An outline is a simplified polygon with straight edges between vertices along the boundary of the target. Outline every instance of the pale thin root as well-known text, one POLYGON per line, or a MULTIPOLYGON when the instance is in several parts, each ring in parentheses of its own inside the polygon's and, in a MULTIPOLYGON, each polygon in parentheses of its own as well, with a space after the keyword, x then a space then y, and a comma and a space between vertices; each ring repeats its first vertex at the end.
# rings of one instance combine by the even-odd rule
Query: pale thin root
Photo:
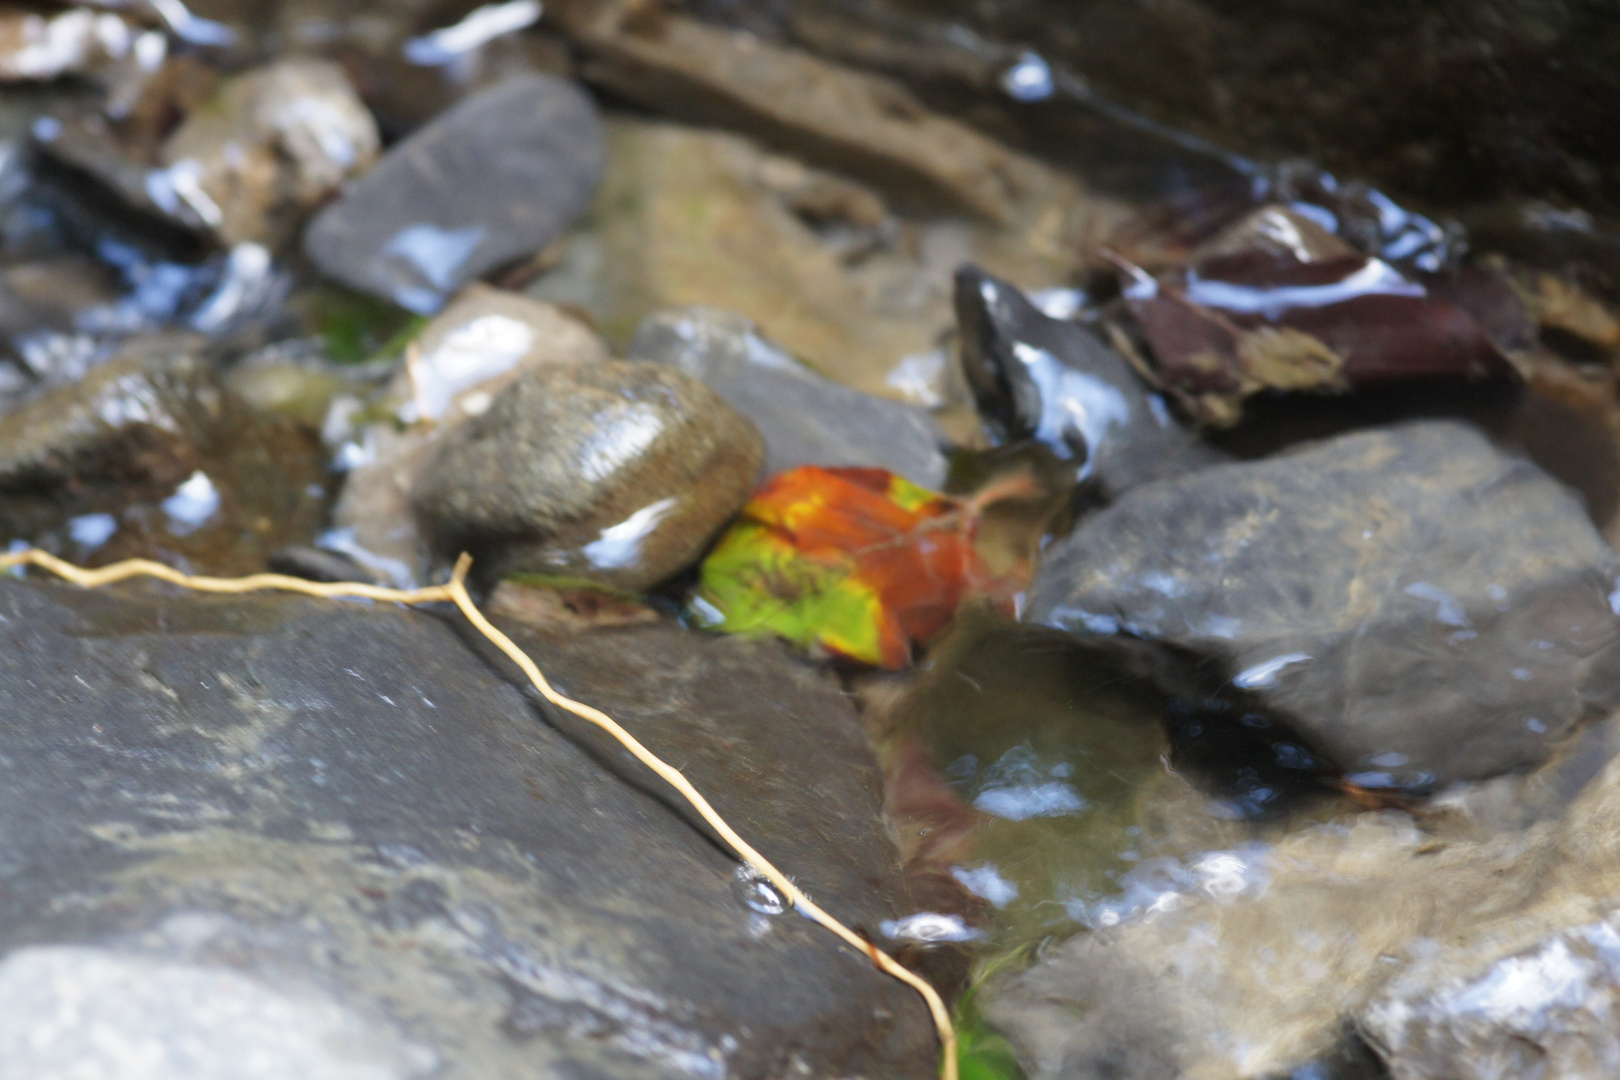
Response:
POLYGON ((449 584, 408 590, 354 583, 321 583, 269 572, 237 578, 192 576, 151 560, 129 559, 94 570, 84 569, 41 550, 32 548, 0 555, 0 571, 22 565, 34 565, 79 586, 93 588, 137 577, 152 577, 199 592, 235 594, 264 590, 290 591, 318 597, 353 597, 411 605, 442 601, 452 601, 474 627, 522 670, 539 693, 549 702, 605 730, 643 764, 675 788, 734 852, 774 885, 800 911, 870 959, 880 970, 911 987, 924 998, 941 1043, 940 1080, 957 1080, 956 1037, 949 1011, 934 988, 815 904, 786 875, 745 841, 718 813, 680 771, 660 759, 604 712, 562 695, 553 688, 533 660, 479 611, 463 584, 472 561, 468 554, 460 556, 449 584))

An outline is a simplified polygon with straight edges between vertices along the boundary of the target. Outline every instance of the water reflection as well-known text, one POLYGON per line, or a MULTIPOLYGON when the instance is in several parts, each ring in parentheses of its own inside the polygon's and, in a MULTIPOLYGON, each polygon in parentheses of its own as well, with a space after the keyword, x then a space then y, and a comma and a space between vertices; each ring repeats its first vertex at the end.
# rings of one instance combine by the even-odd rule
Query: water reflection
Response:
MULTIPOLYGON (((1061 937, 1174 909, 1198 896, 1227 902, 1263 890, 1265 838, 1297 816, 1321 814, 1341 804, 1323 761, 1269 717, 1227 701, 1167 699, 1108 655, 1081 647, 1061 634, 972 614, 931 655, 922 673, 893 698, 880 698, 871 714, 885 749, 891 803, 915 888, 935 910, 920 914, 961 918, 964 930, 985 930, 993 955, 1046 937, 1061 937), (956 909, 942 903, 937 882, 942 878, 967 895, 956 909)), ((1272 661, 1278 671, 1301 658, 1286 656, 1272 661)), ((978 938, 941 936, 935 943, 978 938)))

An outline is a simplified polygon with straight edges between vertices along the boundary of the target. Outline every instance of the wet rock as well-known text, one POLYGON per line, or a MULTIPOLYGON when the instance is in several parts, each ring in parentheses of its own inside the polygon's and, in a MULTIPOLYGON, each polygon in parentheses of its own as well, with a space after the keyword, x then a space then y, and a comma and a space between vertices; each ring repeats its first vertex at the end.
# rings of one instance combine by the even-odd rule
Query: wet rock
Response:
MULTIPOLYGON (((470 647, 451 621, 395 608, 272 597, 230 599, 99 594, 52 585, 0 583, 0 697, 7 726, 0 792, 7 818, 0 928, 0 1047, 34 1074, 125 1075, 130 1051, 109 1066, 106 1038, 179 1077, 220 1075, 205 1066, 262 1052, 266 1076, 393 1077, 791 1075, 931 1077, 936 1051, 917 996, 738 876, 735 862, 683 816, 676 798, 592 729, 536 707, 470 647)), ((723 812, 827 906, 855 925, 876 925, 899 909, 898 873, 880 821, 876 774, 855 718, 833 682, 769 645, 707 639, 667 624, 594 634, 511 632, 560 685, 606 709, 688 773, 723 812)))
POLYGON ((1032 1080, 1103 1074, 1127 1080, 1188 1076, 1219 1080, 1289 1074, 1336 1050, 1350 1018, 1400 968, 1422 953, 1425 942, 1476 921, 1496 920, 1523 903, 1532 891, 1535 846, 1519 834, 1491 849, 1425 850, 1427 839, 1400 815, 1363 815, 1351 823, 1308 831, 1269 850, 1256 847, 1209 852, 1124 878, 1125 895, 1099 928, 1069 940, 1040 963, 995 985, 984 998, 988 1017, 1012 1040, 1032 1080))
POLYGON ((1620 1068, 1620 1043, 1609 1020, 1620 998, 1620 912, 1604 919, 1558 931, 1523 951, 1480 966, 1478 957, 1448 956, 1449 965, 1431 963, 1398 981, 1366 1009, 1360 1023, 1397 1080, 1480 1080, 1534 1075, 1552 1080, 1608 1075, 1620 1068), (1452 977, 1441 981, 1434 969, 1448 966, 1452 977))
POLYGON ((209 232, 227 246, 250 241, 278 246, 300 227, 304 216, 336 193, 343 182, 368 170, 379 153, 380 139, 375 122, 350 85, 342 69, 326 61, 293 57, 228 79, 205 105, 190 113, 163 145, 159 169, 145 177, 146 192, 161 208, 180 221, 209 232))
POLYGON ((936 490, 943 487, 948 464, 941 450, 945 437, 925 409, 871 396, 821 378, 765 338, 748 318, 701 306, 657 313, 643 322, 627 349, 628 358, 669 364, 706 383, 760 430, 766 446, 765 473, 774 474, 803 464, 880 467, 903 476, 921 486, 936 490))
POLYGON ((45 14, 12 8, 0 13, 0 81, 43 81, 67 75, 86 75, 117 61, 139 62, 137 57, 162 59, 167 46, 161 34, 145 33, 116 14, 78 9, 45 14))
POLYGON ((1574 495, 1527 462, 1504 456, 1471 427, 1453 422, 1424 422, 1347 435, 1253 463, 1224 465, 1136 489, 1047 550, 1026 617, 1133 650, 1180 692, 1250 694, 1364 787, 1423 787, 1488 776, 1537 762, 1589 710, 1610 708, 1620 693, 1620 634, 1611 605, 1620 561, 1596 533, 1574 495), (1198 658, 1196 681, 1164 648, 1198 658))
POLYGON ((392 363, 345 364, 333 361, 319 338, 289 339, 257 349, 232 364, 222 377, 226 387, 258 411, 288 416, 318 430, 330 411, 331 401, 341 394, 366 394, 395 373, 392 363))
MULTIPOLYGON (((1354 1049, 1345 1039, 1358 1029, 1397 1080, 1512 1077, 1601 1075, 1614 1046, 1613 1028, 1582 1007, 1600 1007, 1614 993, 1610 920, 1620 901, 1620 871, 1611 837, 1620 818, 1620 767, 1611 762, 1592 782, 1575 785, 1562 818, 1482 839, 1455 839, 1420 829, 1403 813, 1362 814, 1306 829, 1273 844, 1203 853, 1174 868, 1144 866, 1121 882, 1138 903, 1021 973, 991 984, 986 1011, 1012 1037, 1033 1080, 1104 1072, 1121 1078, 1191 1076, 1220 1080, 1279 1075, 1331 1075, 1322 1064, 1354 1049)), ((1381 1075, 1376 1062, 1359 1075, 1381 1075)))
MULTIPOLYGON (((735 22, 775 21, 800 40, 814 41, 806 25, 819 14, 833 23, 832 40, 818 43, 826 52, 909 69, 959 99, 965 91, 1007 100, 1012 124, 1027 124, 1031 139, 1074 130, 1095 132, 1098 105, 1115 113, 1118 102, 1259 160, 1311 157, 1342 175, 1371 176, 1442 205, 1513 193, 1540 195, 1562 206, 1617 202, 1604 180, 1620 156, 1593 135, 1615 116, 1606 107, 1616 99, 1615 38, 1606 10, 1545 8, 1532 0, 1510 0, 1495 20, 1469 18, 1479 10, 1462 0, 1410 8, 1387 20, 1366 8, 1346 15, 1327 2, 1287 8, 1193 0, 1167 8, 1139 6, 1127 0, 1100 0, 1077 9, 1058 0, 989 6, 973 0, 880 0, 855 7, 839 0, 803 0, 772 8, 709 1, 703 10, 735 22), (1367 49, 1345 49, 1345 42, 1366 39, 1367 49)), ((1176 174, 1187 175, 1185 151, 1176 174)))
POLYGON ((140 338, 76 383, 53 389, 0 418, 0 536, 30 541, 80 561, 98 563, 139 555, 217 573, 248 573, 263 569, 266 554, 285 544, 312 538, 324 499, 322 459, 314 435, 291 421, 259 417, 219 384, 193 337, 140 338))
POLYGON ((1162 399, 1150 396, 1125 360, 1089 330, 1067 320, 1051 318, 1039 311, 1020 290, 969 265, 955 273, 955 302, 961 337, 961 364, 982 414, 1005 440, 1039 439, 1063 458, 1077 462, 1080 478, 1094 479, 1107 495, 1115 496, 1141 483, 1191 470, 1221 459, 1176 423, 1162 399))
POLYGON ((873 192, 771 153, 736 135, 620 116, 606 124, 612 153, 589 229, 570 238, 557 268, 525 291, 540 298, 586 306, 611 341, 628 341, 644 318, 663 309, 700 304, 743 314, 786 351, 837 382, 877 395, 898 396, 889 375, 909 357, 933 356, 951 323, 949 274, 959 263, 972 258, 1023 284, 1041 287, 1063 279, 1079 257, 1079 246, 964 221, 902 221, 871 227, 873 192), (839 199, 820 200, 809 214, 807 190, 843 190, 839 199), (867 236, 854 252, 848 241, 867 236))
POLYGON ((412 500, 420 526, 437 556, 447 560, 470 551, 485 578, 521 571, 574 576, 632 590, 650 588, 691 564, 721 527, 743 506, 759 476, 765 450, 757 430, 700 381, 665 366, 610 361, 592 365, 553 365, 528 372, 497 397, 487 411, 464 424, 434 452, 413 489, 412 500))
POLYGON ((1540 326, 1543 339, 1573 354, 1579 359, 1608 359, 1620 350, 1620 320, 1603 304, 1577 285, 1549 274, 1536 274, 1526 290, 1529 304, 1540 326))
POLYGON ((462 285, 493 268, 539 250, 575 220, 587 207, 602 171, 604 147, 591 101, 571 83, 547 76, 525 74, 469 98, 392 148, 366 176, 314 219, 305 234, 305 249, 320 270, 340 282, 422 312, 433 312, 462 285))
POLYGON ((583 76, 645 107, 694 123, 728 127, 753 134, 807 160, 864 179, 910 209, 955 210, 1008 225, 1027 215, 1033 206, 1057 196, 1066 181, 1043 165, 1012 151, 962 123, 927 111, 900 83, 823 61, 805 52, 716 28, 683 16, 665 14, 642 26, 612 10, 576 20, 570 28, 586 54, 583 76))
POLYGON ((435 445, 470 417, 486 411, 496 395, 525 372, 552 364, 587 364, 607 360, 607 348, 590 329, 553 306, 478 285, 468 289, 423 329, 382 399, 369 407, 359 395, 338 395, 327 417, 328 442, 336 445, 338 464, 350 470, 332 517, 334 528, 321 542, 361 562, 370 572, 404 587, 421 579, 429 561, 411 510, 410 492, 435 445), (354 428, 347 418, 379 409, 385 416, 354 428))

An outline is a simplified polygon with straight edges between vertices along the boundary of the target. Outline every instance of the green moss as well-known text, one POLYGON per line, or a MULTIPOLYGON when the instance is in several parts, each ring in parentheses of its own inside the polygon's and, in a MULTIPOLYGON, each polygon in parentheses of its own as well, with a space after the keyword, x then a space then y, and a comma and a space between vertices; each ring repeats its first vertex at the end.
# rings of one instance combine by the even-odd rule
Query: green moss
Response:
POLYGON ((970 990, 958 1002, 955 1019, 958 1039, 958 1060, 960 1080, 1025 1080, 1025 1075, 1009 1042, 988 1025, 977 1007, 975 992, 970 990))
POLYGON ((336 288, 323 288, 304 295, 298 304, 305 327, 322 338, 328 356, 338 363, 359 363, 398 355, 421 331, 428 320, 396 305, 357 292, 336 288))

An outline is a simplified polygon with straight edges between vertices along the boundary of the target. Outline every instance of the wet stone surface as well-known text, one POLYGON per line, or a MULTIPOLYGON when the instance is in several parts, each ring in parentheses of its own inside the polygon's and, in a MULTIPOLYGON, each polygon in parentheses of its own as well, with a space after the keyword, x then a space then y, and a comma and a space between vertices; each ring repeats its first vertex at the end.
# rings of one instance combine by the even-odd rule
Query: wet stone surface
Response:
POLYGON ((261 571, 268 553, 285 544, 310 540, 318 526, 324 499, 324 469, 315 435, 288 419, 260 416, 220 385, 194 337, 141 338, 77 382, 46 392, 0 418, 0 529, 8 539, 26 540, 80 562, 100 563, 133 556, 155 557, 194 570, 223 574, 261 571))
POLYGON ((1086 328, 1044 314, 1015 286, 966 265, 955 276, 955 298, 963 371, 982 412, 1004 440, 1037 439, 1064 459, 1076 462, 1078 479, 1094 479, 1106 495, 1113 496, 1147 481, 1181 473, 1220 460, 1216 453, 1201 445, 1172 418, 1164 401, 1148 394, 1125 360, 1086 328))
POLYGON ((574 221, 587 207, 603 168, 604 143, 593 103, 568 81, 535 74, 515 77, 458 104, 390 150, 377 165, 309 223, 303 247, 320 271, 343 283, 422 313, 431 313, 464 284, 495 267, 536 252, 574 221))
POLYGON ((451 562, 463 550, 472 553, 482 576, 522 571, 580 577, 623 588, 648 589, 687 567, 745 502, 759 477, 765 451, 757 430, 704 384, 677 370, 661 365, 609 361, 591 365, 554 365, 531 370, 493 400, 487 411, 458 428, 429 458, 412 491, 412 504, 423 533, 438 557, 451 562))
POLYGON ((206 105, 194 111, 163 145, 160 169, 147 177, 144 185, 149 197, 171 216, 208 232, 227 245, 251 241, 278 246, 295 234, 305 215, 338 191, 343 181, 363 173, 375 161, 381 145, 377 126, 338 66, 318 59, 289 59, 244 74, 224 83, 206 105))
POLYGON ((398 368, 385 392, 369 399, 354 394, 336 397, 326 415, 328 441, 336 444, 336 464, 349 470, 322 544, 358 560, 372 576, 400 586, 423 580, 431 562, 411 507, 411 491, 436 446, 470 418, 487 410, 497 394, 525 372, 552 364, 592 364, 607 360, 608 348, 587 326, 552 305, 481 286, 469 287, 422 330, 406 363, 398 368))
POLYGON ((1213 692, 1260 703, 1365 788, 1427 788, 1534 764, 1579 720, 1612 706, 1620 689, 1620 632, 1611 606, 1620 560, 1596 532, 1575 496, 1528 462, 1504 456, 1468 425, 1437 420, 1347 435, 1254 463, 1219 466, 1137 489, 1047 550, 1025 618, 1117 645, 1151 667, 1168 687, 1194 697, 1213 692))
POLYGON ((987 1012, 1013 1039, 1033 1080, 1100 1073, 1121 1078, 1297 1076, 1492 1077, 1602 1075, 1615 1050, 1605 1011, 1614 994, 1612 915, 1620 889, 1612 842, 1620 808, 1620 769, 1612 762, 1570 793, 1558 818, 1482 839, 1461 837, 1400 812, 1364 813, 1296 831, 1274 842, 1203 852, 1174 875, 1140 871, 1125 883, 1145 901, 1108 924, 1069 941, 1026 970, 989 984, 987 1012))
POLYGON ((926 411, 918 407, 865 394, 818 376, 761 335, 748 318, 710 308, 690 307, 655 314, 644 320, 627 349, 629 359, 667 363, 704 382, 758 428, 766 444, 766 474, 774 474, 804 464, 885 468, 929 489, 943 488, 948 464, 941 448, 946 438, 926 411))
MULTIPOLYGON (((748 883, 664 788, 591 728, 538 710, 466 642, 454 618, 390 608, 284 598, 224 599, 96 593, 10 581, 0 583, 0 698, 6 731, 0 797, 9 826, 0 849, 0 933, 8 953, 0 968, 0 1047, 29 1075, 127 1076, 107 1046, 137 1047, 162 1075, 196 1078, 252 1052, 258 1077, 382 1078, 532 1076, 931 1075, 931 1029, 915 995, 748 883), (82 1025, 40 1026, 72 1002, 82 1025)), ((853 714, 831 681, 770 646, 697 636, 664 624, 599 634, 512 632, 561 687, 606 709, 687 774, 820 902, 857 925, 876 925, 902 909, 894 857, 880 827, 877 777, 853 714)))

